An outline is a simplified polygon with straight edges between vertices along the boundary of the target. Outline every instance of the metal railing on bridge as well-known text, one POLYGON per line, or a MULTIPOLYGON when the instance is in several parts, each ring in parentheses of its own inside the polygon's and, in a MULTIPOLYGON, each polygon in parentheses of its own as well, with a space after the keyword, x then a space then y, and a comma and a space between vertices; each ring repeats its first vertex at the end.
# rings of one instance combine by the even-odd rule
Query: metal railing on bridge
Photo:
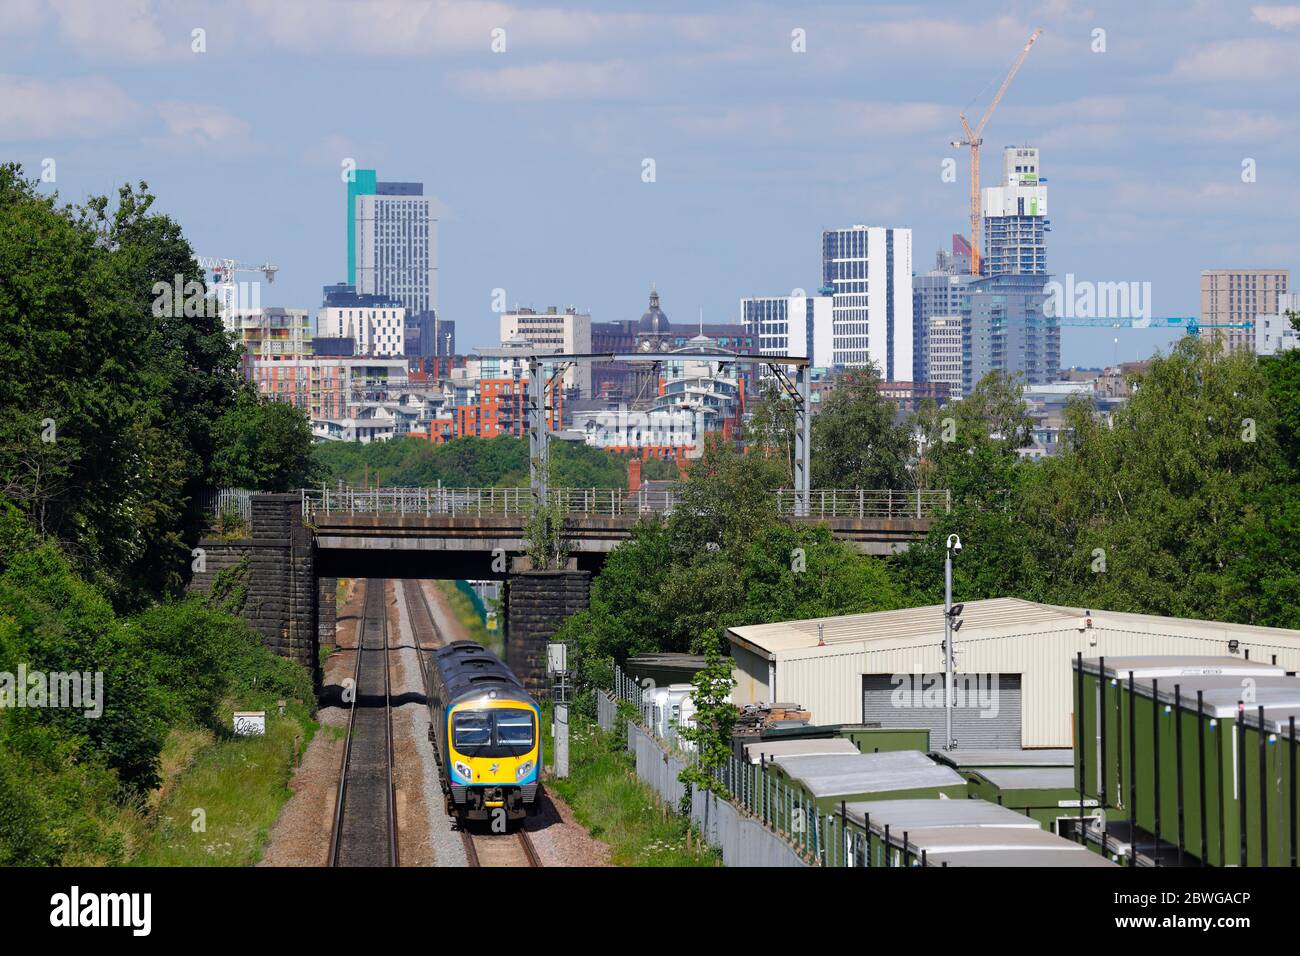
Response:
MULTIPOLYGON (((838 518, 856 519, 877 518, 926 518, 951 511, 951 492, 947 490, 921 490, 814 489, 809 492, 809 509, 806 516, 815 519, 838 518)), ((799 514, 797 493, 793 490, 776 491, 778 512, 781 516, 795 516, 799 514)))
MULTIPOLYGON (((427 488, 354 489, 309 489, 303 491, 303 512, 305 520, 319 514, 394 514, 403 515, 498 516, 527 515, 534 506, 533 492, 528 488, 461 488, 433 487, 427 488)), ((603 516, 632 516, 651 513, 669 513, 682 500, 675 491, 642 489, 636 492, 612 488, 550 488, 547 495, 567 514, 603 516)))
MULTIPOLYGON (((468 517, 526 515, 533 507, 533 491, 523 487, 485 488, 452 488, 448 487, 361 489, 347 488, 303 489, 303 515, 307 521, 318 515, 356 515, 375 514, 464 516, 468 517)), ((810 491, 807 517, 814 519, 837 518, 926 518, 951 510, 951 495, 947 490, 912 490, 822 489, 810 491)), ((565 514, 596 516, 629 516, 670 513, 683 501, 679 492, 671 489, 641 489, 635 492, 613 488, 549 488, 547 494, 565 514)), ((799 517, 798 496, 794 490, 775 491, 777 513, 783 516, 799 517)))

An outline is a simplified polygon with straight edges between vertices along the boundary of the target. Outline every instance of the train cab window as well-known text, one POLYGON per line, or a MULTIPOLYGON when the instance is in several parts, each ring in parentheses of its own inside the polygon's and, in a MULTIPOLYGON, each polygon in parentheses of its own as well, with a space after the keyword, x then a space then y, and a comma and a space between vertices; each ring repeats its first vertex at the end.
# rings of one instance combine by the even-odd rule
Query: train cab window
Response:
POLYGON ((534 715, 530 710, 495 709, 491 710, 463 710, 454 713, 452 723, 452 747, 467 757, 519 757, 528 753, 535 744, 534 715))
POLYGON ((461 711, 454 714, 453 729, 454 747, 462 752, 488 746, 491 740, 491 712, 477 711, 461 711))
POLYGON ((533 742, 533 714, 529 711, 501 711, 496 716, 497 742, 503 745, 522 747, 526 750, 531 749, 533 742))

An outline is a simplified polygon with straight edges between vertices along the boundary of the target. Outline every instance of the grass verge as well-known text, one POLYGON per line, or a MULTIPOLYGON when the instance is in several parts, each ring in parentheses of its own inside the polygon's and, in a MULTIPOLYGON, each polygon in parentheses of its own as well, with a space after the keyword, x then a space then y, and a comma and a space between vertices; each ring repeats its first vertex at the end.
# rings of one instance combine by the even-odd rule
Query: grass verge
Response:
MULTIPOLYGON (((564 779, 548 779, 545 785, 568 803, 579 823, 598 839, 612 847, 611 863, 620 866, 673 867, 705 867, 722 865, 719 856, 684 819, 673 812, 652 789, 637 779, 634 758, 628 753, 621 739, 613 732, 603 732, 593 720, 572 715, 570 727, 570 776, 564 779)), ((544 729, 548 766, 552 766, 553 749, 548 712, 544 729)))
POLYGON ((268 709, 265 737, 214 737, 209 731, 175 730, 169 735, 162 758, 166 772, 163 785, 152 802, 156 804, 152 833, 130 863, 139 866, 247 866, 259 861, 271 827, 289 796, 288 780, 317 727, 305 705, 290 703, 283 717, 277 716, 274 707, 268 709))

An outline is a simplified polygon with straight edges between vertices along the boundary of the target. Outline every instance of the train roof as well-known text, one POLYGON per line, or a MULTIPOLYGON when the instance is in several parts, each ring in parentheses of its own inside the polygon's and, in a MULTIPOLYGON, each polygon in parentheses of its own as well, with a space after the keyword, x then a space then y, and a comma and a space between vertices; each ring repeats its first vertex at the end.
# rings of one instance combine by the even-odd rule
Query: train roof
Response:
POLYGON ((532 701, 515 674, 488 649, 473 641, 456 641, 433 652, 432 659, 451 702, 472 695, 496 691, 497 696, 532 701))

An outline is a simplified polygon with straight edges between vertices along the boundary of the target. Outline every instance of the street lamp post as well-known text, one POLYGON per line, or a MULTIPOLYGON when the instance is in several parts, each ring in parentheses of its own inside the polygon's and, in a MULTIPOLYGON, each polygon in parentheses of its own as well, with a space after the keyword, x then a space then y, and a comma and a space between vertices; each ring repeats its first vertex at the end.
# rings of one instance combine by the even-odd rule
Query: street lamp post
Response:
POLYGON ((952 601, 952 560, 954 552, 960 553, 962 546, 959 536, 955 534, 949 534, 946 544, 945 573, 945 628, 944 651, 945 675, 945 729, 946 733, 945 750, 954 750, 956 743, 953 738, 952 725, 952 711, 954 692, 954 663, 953 634, 960 626, 960 621, 954 628, 954 617, 961 612, 962 606, 954 607, 952 601))

